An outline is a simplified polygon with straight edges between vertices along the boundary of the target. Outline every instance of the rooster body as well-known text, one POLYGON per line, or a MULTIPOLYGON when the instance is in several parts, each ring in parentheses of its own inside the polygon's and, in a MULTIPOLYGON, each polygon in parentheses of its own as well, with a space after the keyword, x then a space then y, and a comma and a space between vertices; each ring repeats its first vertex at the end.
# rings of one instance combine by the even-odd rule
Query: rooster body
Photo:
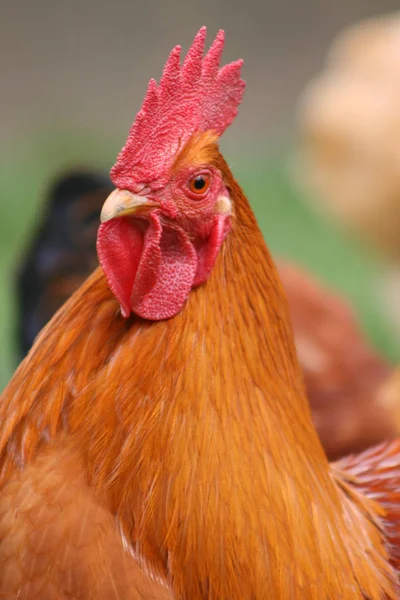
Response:
MULTIPOLYGON (((332 290, 324 288, 306 271, 279 259, 278 270, 288 299, 297 352, 304 377, 314 424, 328 458, 332 460, 353 452, 359 452, 382 441, 396 438, 400 428, 399 391, 399 373, 369 346, 355 315, 345 300, 332 290), (348 352, 342 352, 345 345, 348 352)), ((98 264, 96 249, 97 224, 102 206, 113 187, 106 175, 80 169, 58 176, 49 192, 46 208, 47 217, 35 233, 27 255, 23 258, 17 282, 17 302, 19 306, 18 331, 18 342, 21 358, 27 353, 38 333, 74 291, 80 287, 98 264)))
MULTIPOLYGON (((313 426, 295 350, 283 288, 248 203, 215 145, 215 129, 199 132, 197 123, 169 170, 185 169, 185 179, 175 189, 173 182, 139 188, 131 173, 143 174, 144 160, 132 171, 125 167, 132 159, 136 127, 111 174, 119 189, 104 203, 97 247, 103 270, 97 269, 45 328, 3 394, 0 405, 0 592, 6 598, 176 598, 196 600, 215 599, 395 599, 397 595, 397 501, 399 444, 383 447, 377 453, 330 467, 313 426), (187 177, 190 200, 201 195, 186 214, 183 202, 187 177), (184 288, 174 289, 177 279, 184 288)), ((225 98, 230 121, 242 94, 237 63, 221 69, 219 79, 232 88, 225 98)), ((182 67, 196 72, 205 32, 201 29, 182 67)), ((221 33, 202 63, 211 66, 222 49, 221 33)), ((177 60, 173 52, 162 77, 176 84, 171 63, 177 60)), ((155 105, 154 84, 150 84, 146 107, 155 105)), ((208 115, 218 121, 224 113, 221 107, 208 115)))

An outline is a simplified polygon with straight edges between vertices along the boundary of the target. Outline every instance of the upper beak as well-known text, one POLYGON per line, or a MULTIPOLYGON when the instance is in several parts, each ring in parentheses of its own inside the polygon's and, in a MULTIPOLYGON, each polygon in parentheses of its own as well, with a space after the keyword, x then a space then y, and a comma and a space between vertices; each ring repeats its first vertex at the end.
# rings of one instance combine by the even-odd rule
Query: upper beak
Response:
POLYGON ((101 212, 100 219, 103 223, 112 219, 128 215, 129 214, 136 214, 145 212, 149 209, 159 206, 159 204, 143 196, 136 195, 126 190, 122 190, 117 188, 109 195, 103 205, 101 212))

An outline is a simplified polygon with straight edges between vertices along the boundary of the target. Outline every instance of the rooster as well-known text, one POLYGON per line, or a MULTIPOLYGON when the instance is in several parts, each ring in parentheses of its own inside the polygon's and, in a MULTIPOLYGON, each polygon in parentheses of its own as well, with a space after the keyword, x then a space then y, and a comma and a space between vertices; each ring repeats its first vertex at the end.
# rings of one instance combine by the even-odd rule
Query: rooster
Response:
MULTIPOLYGON (((351 311, 343 299, 324 289, 298 268, 280 260, 278 266, 288 300, 297 349, 304 376, 314 423, 328 458, 335 459, 348 453, 363 450, 376 443, 397 437, 400 425, 398 372, 392 373, 391 367, 369 347, 351 311), (346 353, 342 351, 344 344, 349 349, 346 353)), ((97 224, 102 205, 112 189, 111 181, 105 175, 80 168, 58 177, 50 190, 46 207, 47 217, 38 229, 23 261, 17 281, 17 299, 19 308, 18 341, 21 356, 25 355, 39 332, 52 315, 85 280, 97 264, 96 247, 97 224)))
POLYGON ((215 599, 397 599, 399 470, 400 443, 396 442, 330 467, 314 429, 297 359, 284 291, 249 204, 218 149, 217 140, 236 115, 245 85, 240 77, 241 60, 219 69, 224 33, 220 32, 204 58, 205 28, 200 29, 181 67, 179 46, 172 51, 158 86, 152 79, 143 104, 110 176, 116 188, 103 205, 97 245, 101 265, 44 329, 0 399, 0 593, 6 598, 172 598, 196 600, 215 599))

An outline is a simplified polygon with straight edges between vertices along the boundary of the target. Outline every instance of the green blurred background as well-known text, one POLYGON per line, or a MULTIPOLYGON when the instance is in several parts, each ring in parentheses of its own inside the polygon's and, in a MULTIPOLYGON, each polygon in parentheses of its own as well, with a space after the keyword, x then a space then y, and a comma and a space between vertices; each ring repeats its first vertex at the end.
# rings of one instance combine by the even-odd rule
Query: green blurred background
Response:
POLYGON ((285 1, 230 0, 198 2, 150 0, 146 3, 96 0, 73 1, 66 3, 41 0, 31 4, 27 0, 3 6, 0 27, 0 54, 2 58, 2 95, 0 117, 0 356, 0 390, 4 385, 15 367, 13 336, 15 312, 12 284, 15 268, 35 225, 40 219, 45 194, 52 178, 65 168, 85 165, 108 170, 113 162, 142 99, 149 77, 159 77, 168 52, 177 42, 186 49, 198 27, 208 25, 210 41, 220 26, 227 32, 225 59, 245 58, 244 76, 248 86, 239 119, 223 139, 222 150, 255 209, 267 241, 275 255, 291 257, 346 294, 358 311, 366 331, 375 345, 394 361, 400 357, 400 346, 391 332, 377 293, 383 268, 377 257, 320 215, 315 214, 291 180, 289 166, 295 143, 295 103, 303 87, 319 69, 332 38, 345 26, 362 18, 397 8, 397 2, 357 0, 320 3, 311 0, 285 1))

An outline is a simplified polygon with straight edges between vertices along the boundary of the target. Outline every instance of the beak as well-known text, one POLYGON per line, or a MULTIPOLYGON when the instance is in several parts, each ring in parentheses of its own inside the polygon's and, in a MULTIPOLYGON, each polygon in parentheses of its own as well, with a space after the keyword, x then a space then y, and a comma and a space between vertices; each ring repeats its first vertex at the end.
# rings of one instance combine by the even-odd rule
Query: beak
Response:
POLYGON ((159 207, 159 204, 143 196, 136 195, 126 190, 122 190, 117 188, 110 194, 104 203, 101 211, 100 220, 103 223, 112 219, 129 215, 145 213, 151 208, 159 207))

